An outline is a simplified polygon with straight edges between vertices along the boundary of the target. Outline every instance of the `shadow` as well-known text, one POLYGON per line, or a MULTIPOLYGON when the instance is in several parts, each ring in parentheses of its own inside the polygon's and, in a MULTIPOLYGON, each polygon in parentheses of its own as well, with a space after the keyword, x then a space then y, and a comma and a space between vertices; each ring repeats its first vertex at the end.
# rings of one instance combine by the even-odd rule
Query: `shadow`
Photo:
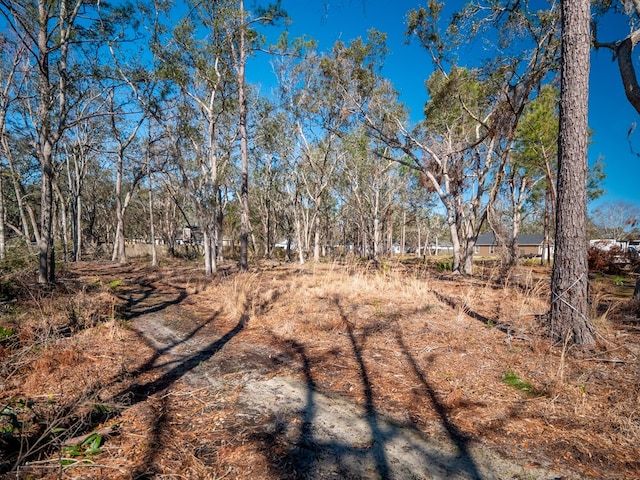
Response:
POLYGON ((144 439, 147 446, 144 453, 144 457, 137 468, 132 471, 130 477, 136 480, 149 480, 157 478, 158 473, 153 466, 157 458, 159 449, 158 448, 162 442, 162 432, 165 430, 167 423, 171 421, 167 414, 167 398, 162 396, 159 400, 159 404, 155 406, 156 415, 153 417, 153 421, 147 431, 147 438, 144 439))
POLYGON ((116 296, 125 302, 119 308, 119 312, 125 320, 132 320, 140 316, 161 311, 171 306, 181 304, 188 296, 185 289, 177 287, 178 293, 175 298, 158 303, 149 306, 145 306, 145 301, 157 294, 157 288, 149 281, 143 281, 136 284, 135 296, 129 292, 125 292, 126 296, 121 294, 116 296))
POLYGON ((313 378, 311 368, 311 362, 306 353, 303 345, 293 340, 287 340, 285 343, 289 346, 292 351, 299 356, 302 362, 302 371, 305 379, 306 389, 305 407, 302 413, 301 425, 297 443, 297 448, 295 454, 291 455, 290 461, 294 469, 300 476, 300 478, 310 478, 313 471, 313 464, 314 460, 313 455, 314 450, 313 423, 315 412, 314 396, 316 392, 316 384, 313 378))
MULTIPOLYGON (((133 384, 129 387, 115 396, 116 401, 122 401, 129 399, 134 404, 147 399, 152 395, 166 389, 180 378, 203 362, 207 361, 223 348, 228 342, 244 329, 248 320, 248 314, 243 313, 238 322, 231 330, 217 340, 211 343, 202 349, 180 360, 178 364, 158 378, 145 384, 133 384)), ((153 369, 160 368, 153 365, 153 361, 147 361, 145 365, 132 374, 137 377, 153 369)), ((186 341, 182 340, 161 350, 165 352, 173 348, 179 343, 186 341)), ((204 324, 199 326, 189 336, 195 335, 195 331, 203 328, 205 324, 213 320, 213 318, 204 324)), ((162 353, 158 351, 157 359, 162 353)))
POLYGON ((353 331, 353 326, 346 315, 337 297, 335 297, 334 303, 339 312, 342 321, 346 328, 353 354, 357 362, 362 385, 365 397, 365 404, 366 418, 371 430, 373 441, 372 449, 377 471, 381 479, 385 479, 389 478, 389 467, 384 446, 386 439, 386 435, 381 429, 378 423, 377 414, 373 398, 373 389, 363 357, 361 348, 359 346, 353 331))
POLYGON ((453 309, 461 308, 467 316, 482 323, 486 326, 499 330, 509 335, 513 330, 511 326, 502 322, 498 322, 470 309, 461 303, 458 302, 454 299, 446 296, 436 291, 432 291, 438 300, 447 305, 453 309))
POLYGON ((298 341, 282 338, 272 333, 272 338, 283 351, 282 355, 295 359, 299 366, 303 382, 269 384, 272 390, 257 387, 264 398, 268 419, 254 419, 252 441, 256 442, 269 464, 273 477, 283 479, 374 478, 383 480, 424 477, 482 479, 468 446, 468 440, 450 420, 445 408, 399 337, 399 345, 419 380, 440 420, 448 437, 447 441, 433 439, 419 429, 414 421, 399 422, 385 416, 376 406, 375 384, 365 354, 366 332, 357 330, 346 314, 338 298, 332 298, 343 324, 348 350, 358 374, 363 401, 360 405, 347 397, 322 391, 314 376, 314 370, 322 369, 335 353, 326 352, 317 357, 309 354, 308 347, 298 341))
MULTIPOLYGON (((249 318, 247 313, 243 313, 234 327, 217 340, 185 357, 158 365, 154 363, 164 354, 186 342, 218 317, 217 313, 188 333, 187 336, 160 349, 154 348, 154 354, 145 364, 129 374, 136 378, 154 370, 165 368, 170 365, 175 365, 156 379, 143 384, 132 382, 129 387, 113 396, 113 402, 122 403, 130 407, 141 402, 146 402, 154 395, 164 391, 189 372, 218 353, 223 347, 244 329, 249 318)), ((155 416, 150 430, 145 459, 131 476, 137 480, 157 478, 157 473, 154 467, 155 460, 162 442, 161 435, 165 428, 166 422, 170 421, 165 412, 166 396, 161 396, 158 400, 163 408, 155 416)), ((145 342, 153 348, 149 341, 140 334, 145 342)))
POLYGON ((467 472, 472 479, 482 480, 482 479, 474 460, 469 450, 469 438, 462 433, 450 419, 446 408, 429 382, 427 376, 420 368, 404 342, 402 336, 398 330, 396 330, 396 337, 400 350, 407 360, 415 377, 418 379, 432 406, 439 418, 449 437, 458 450, 460 459, 459 465, 459 469, 467 472))
POLYGON ((186 343, 205 327, 209 325, 219 316, 220 312, 215 312, 213 315, 193 329, 186 335, 166 346, 161 348, 157 348, 150 339, 145 336, 144 333, 139 330, 134 326, 133 329, 141 340, 144 343, 154 351, 150 359, 145 362, 142 366, 127 374, 131 376, 138 376, 153 369, 158 369, 176 362, 172 361, 156 365, 156 361, 164 354, 167 353, 181 345, 186 343))
MULTIPOLYGON (((221 312, 216 312, 204 321, 199 322, 183 334, 172 334, 159 345, 142 331, 132 327, 140 338, 151 350, 150 358, 133 371, 122 371, 110 377, 106 382, 93 385, 83 391, 81 397, 58 405, 49 423, 40 423, 38 428, 11 443, 12 439, 0 438, 0 477, 5 473, 14 471, 32 459, 53 454, 58 449, 61 453, 67 440, 92 432, 100 425, 106 423, 123 409, 148 400, 152 395, 162 392, 195 368, 215 355, 246 327, 249 305, 244 305, 242 313, 236 324, 220 337, 201 348, 203 342, 199 341, 193 347, 189 345, 190 353, 181 356, 176 353, 161 363, 157 362, 165 355, 198 336, 204 337, 203 330, 219 318, 221 312), (156 373, 157 378, 141 383, 135 383, 137 379, 156 373), (87 409, 86 405, 105 406, 109 409, 87 409), (103 394, 109 390, 117 392, 105 398, 103 394)), ((113 287, 113 292, 124 304, 118 309, 125 319, 132 320, 142 316, 156 313, 183 302, 187 297, 186 289, 176 286, 164 287, 155 280, 127 276, 125 287, 113 287)), ((151 400, 159 408, 152 408, 145 451, 145 459, 137 469, 132 478, 155 478, 154 467, 162 440, 161 435, 170 419, 165 417, 166 396, 161 395, 151 400)), ((130 269, 109 267, 109 272, 115 272, 121 275, 133 273, 130 269)), ((36 414, 34 406, 28 406, 36 414)), ((117 428, 113 434, 117 436, 117 428)))
MULTIPOLYGON (((327 397, 319 391, 312 374, 313 362, 307 353, 304 345, 292 340, 284 340, 274 336, 275 340, 293 357, 299 358, 304 379, 303 406, 297 413, 298 419, 292 418, 289 412, 276 411, 271 427, 267 430, 254 434, 252 439, 262 444, 262 448, 269 461, 274 474, 279 478, 288 478, 306 480, 325 478, 369 478, 390 479, 389 468, 385 461, 378 460, 380 453, 368 442, 353 444, 347 441, 340 441, 328 438, 321 425, 326 425, 327 397), (287 442, 287 430, 298 424, 300 425, 294 442, 287 442), (372 454, 375 459, 375 469, 368 468, 372 454)), ((367 422, 371 421, 366 414, 367 422)), ((381 429, 376 429, 379 435, 381 429)))

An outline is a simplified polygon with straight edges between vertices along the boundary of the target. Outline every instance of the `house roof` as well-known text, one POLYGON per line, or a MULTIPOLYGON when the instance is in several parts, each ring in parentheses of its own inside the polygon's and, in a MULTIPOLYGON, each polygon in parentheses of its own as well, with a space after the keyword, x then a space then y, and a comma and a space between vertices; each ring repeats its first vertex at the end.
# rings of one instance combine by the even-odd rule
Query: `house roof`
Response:
MULTIPOLYGON (((439 248, 443 248, 452 247, 453 245, 452 241, 446 240, 438 240, 438 244, 437 242, 439 248)), ((428 244, 429 247, 434 247, 436 246, 436 242, 435 240, 431 240, 428 244)))
MULTIPOLYGON (((519 234, 517 237, 517 244, 521 246, 525 246, 530 245, 537 246, 542 244, 544 239, 544 234, 519 234)), ((489 246, 497 244, 493 232, 483 234, 479 235, 476 242, 476 245, 481 246, 489 246)))

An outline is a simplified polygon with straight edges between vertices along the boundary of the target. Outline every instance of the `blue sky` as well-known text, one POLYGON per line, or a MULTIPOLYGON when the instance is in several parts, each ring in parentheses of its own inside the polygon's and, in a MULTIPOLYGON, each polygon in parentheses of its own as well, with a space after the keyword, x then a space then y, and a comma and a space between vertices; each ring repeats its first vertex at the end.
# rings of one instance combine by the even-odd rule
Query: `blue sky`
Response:
MULTIPOLYGON (((365 37, 368 29, 375 28, 388 34, 388 46, 390 50, 383 74, 391 80, 401 95, 401 99, 411 110, 413 119, 419 119, 426 99, 424 80, 428 78, 433 70, 428 54, 415 42, 409 45, 405 44, 405 16, 408 11, 427 2, 407 0, 282 0, 282 5, 293 21, 289 29, 291 38, 304 34, 317 40, 320 50, 329 50, 337 39, 347 42, 359 36, 365 37)), ((627 135, 632 124, 640 119, 640 115, 632 108, 626 99, 616 64, 612 60, 611 52, 606 50, 592 53, 590 88, 590 125, 594 132, 589 152, 590 162, 602 156, 606 165, 605 196, 593 203, 592 208, 606 202, 624 201, 640 205, 640 190, 638 179, 640 168, 640 157, 632 151, 627 135)), ((612 41, 622 38, 628 30, 625 19, 620 17, 610 19, 599 27, 600 41, 612 41)), ((444 16, 448 21, 448 13, 464 4, 461 0, 447 2, 444 16)), ((637 131, 632 137, 633 148, 640 154, 640 124, 637 131)), ((255 77, 249 72, 249 81, 256 81, 255 77)), ((265 86, 271 83, 268 79, 262 79, 265 86)))

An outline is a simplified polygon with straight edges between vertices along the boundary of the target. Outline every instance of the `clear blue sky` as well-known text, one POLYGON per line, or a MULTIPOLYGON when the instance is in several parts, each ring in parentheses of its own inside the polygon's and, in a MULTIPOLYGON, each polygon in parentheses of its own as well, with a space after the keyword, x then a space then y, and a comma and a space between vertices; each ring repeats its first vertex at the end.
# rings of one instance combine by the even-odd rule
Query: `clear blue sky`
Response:
MULTIPOLYGON (((423 5, 427 1, 395 0, 282 0, 282 6, 290 15, 292 23, 289 29, 291 38, 304 34, 317 40, 320 50, 329 50, 337 39, 347 42, 359 36, 365 37, 368 29, 373 28, 387 33, 390 52, 383 74, 392 80, 401 95, 401 100, 411 109, 414 120, 420 118, 426 97, 424 82, 433 70, 428 54, 415 42, 410 45, 405 45, 405 15, 411 9, 423 5)), ((612 62, 611 51, 603 50, 592 54, 590 102, 589 120, 594 133, 589 152, 590 162, 602 155, 606 165, 605 196, 592 204, 591 208, 605 202, 624 201, 640 205, 640 157, 632 152, 627 133, 634 122, 640 120, 640 116, 626 100, 616 63, 612 62)), ((607 21, 599 27, 600 41, 612 41, 622 38, 628 31, 625 19, 621 17, 607 21)), ((447 2, 444 17, 448 21, 448 13, 464 4, 461 0, 447 2)), ((633 148, 640 154, 640 124, 637 131, 632 137, 633 148)), ((249 81, 256 81, 255 77, 249 72, 249 81)), ((263 78, 265 87, 272 82, 263 78)))

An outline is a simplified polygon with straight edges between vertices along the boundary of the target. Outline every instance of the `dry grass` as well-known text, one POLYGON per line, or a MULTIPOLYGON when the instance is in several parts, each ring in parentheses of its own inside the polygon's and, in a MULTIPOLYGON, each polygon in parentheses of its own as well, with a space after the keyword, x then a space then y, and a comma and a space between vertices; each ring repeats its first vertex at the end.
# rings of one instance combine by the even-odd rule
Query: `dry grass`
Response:
POLYGON ((13 374, 0 388, 0 404, 7 405, 19 398, 32 402, 24 417, 49 409, 48 422, 62 427, 61 439, 108 424, 118 426, 118 435, 108 438, 89 466, 60 466, 58 442, 52 432, 24 432, 23 444, 43 438, 38 445, 48 445, 34 456, 8 457, 8 463, 31 461, 26 471, 55 479, 62 469, 69 478, 130 478, 173 474, 188 478, 287 478, 285 465, 279 465, 280 442, 265 448, 258 430, 267 419, 246 414, 236 402, 243 382, 259 376, 286 375, 312 378, 318 391, 342 395, 361 405, 372 405, 376 412, 434 435, 443 435, 445 425, 453 425, 463 436, 477 439, 510 457, 535 464, 568 468, 583 478, 639 478, 638 446, 640 442, 640 389, 638 385, 640 342, 637 330, 617 321, 611 293, 593 294, 597 303, 611 306, 594 312, 600 343, 593 352, 581 353, 548 344, 538 319, 546 312, 548 289, 544 269, 523 266, 508 283, 495 284, 496 274, 488 269, 481 277, 463 278, 438 274, 418 266, 391 264, 377 271, 365 266, 329 264, 308 266, 269 264, 248 273, 220 276, 210 281, 186 264, 154 270, 140 266, 83 265, 71 270, 67 293, 23 300, 10 321, 19 327, 22 346, 5 353, 3 371, 13 362, 13 374), (180 338, 209 342, 228 337, 228 343, 161 388, 151 388, 163 375, 157 350, 136 333, 137 316, 125 321, 118 319, 127 301, 132 312, 154 311, 158 303, 180 338), (508 370, 534 387, 536 395, 527 395, 503 383, 508 370), (103 416, 92 415, 97 404, 109 407, 103 416), (23 351, 32 340, 42 347, 23 351), (70 312, 75 312, 75 327, 69 327, 70 312))

